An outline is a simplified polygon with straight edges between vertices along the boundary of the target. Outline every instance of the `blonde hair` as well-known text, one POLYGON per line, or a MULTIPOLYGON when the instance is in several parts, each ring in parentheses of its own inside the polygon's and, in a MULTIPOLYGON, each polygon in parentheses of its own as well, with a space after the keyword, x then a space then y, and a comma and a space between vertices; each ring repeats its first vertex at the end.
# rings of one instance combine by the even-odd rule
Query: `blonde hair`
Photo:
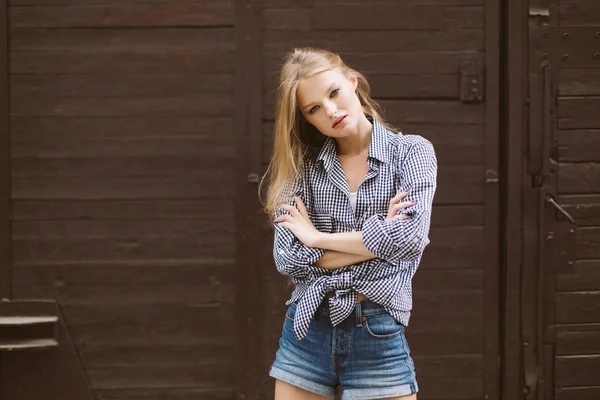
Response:
POLYGON ((365 114, 370 116, 390 130, 395 131, 382 119, 378 104, 370 96, 370 86, 364 75, 346 65, 339 55, 322 49, 310 48, 296 48, 285 56, 280 73, 280 83, 276 93, 276 101, 273 151, 270 163, 265 174, 262 178, 259 188, 260 194, 264 182, 268 175, 266 200, 263 204, 266 212, 271 215, 275 214, 277 205, 283 202, 288 202, 294 194, 306 157, 313 155, 320 149, 326 137, 307 121, 298 109, 296 93, 299 80, 307 78, 324 71, 336 69, 346 76, 352 75, 356 77, 358 81, 356 92, 365 114))

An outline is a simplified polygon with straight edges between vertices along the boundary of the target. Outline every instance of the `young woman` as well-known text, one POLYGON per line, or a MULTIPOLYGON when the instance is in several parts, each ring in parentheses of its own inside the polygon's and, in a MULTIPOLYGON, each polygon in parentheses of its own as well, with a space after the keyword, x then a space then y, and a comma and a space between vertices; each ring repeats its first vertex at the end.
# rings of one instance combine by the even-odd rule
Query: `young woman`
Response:
POLYGON ((275 400, 325 399, 334 397, 340 385, 342 399, 415 399, 418 389, 414 367, 404 333, 412 306, 412 279, 427 244, 432 203, 436 186, 437 162, 432 144, 421 136, 396 133, 380 116, 365 77, 345 64, 338 55, 321 49, 301 48, 288 54, 282 67, 276 105, 274 151, 268 173, 269 179, 265 207, 274 217, 274 260, 279 272, 290 277, 296 288, 287 302, 288 308, 276 357, 269 374, 276 379, 275 400))

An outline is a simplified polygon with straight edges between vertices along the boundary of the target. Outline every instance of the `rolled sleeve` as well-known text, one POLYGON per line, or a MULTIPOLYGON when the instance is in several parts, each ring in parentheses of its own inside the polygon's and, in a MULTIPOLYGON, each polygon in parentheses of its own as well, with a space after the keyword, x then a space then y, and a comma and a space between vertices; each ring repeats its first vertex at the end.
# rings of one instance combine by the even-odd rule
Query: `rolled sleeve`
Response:
POLYGON ((415 205, 401 211, 397 214, 407 214, 412 217, 408 219, 397 219, 386 221, 386 215, 380 214, 375 214, 365 221, 362 228, 363 240, 367 248, 378 257, 390 261, 409 261, 414 260, 421 256, 425 248, 430 242, 428 237, 430 228, 431 210, 436 187, 437 173, 437 161, 432 144, 423 138, 410 149, 401 166, 400 179, 400 184, 403 190, 409 190, 409 193, 403 201, 416 201, 415 205))
MULTIPOLYGON (((276 267, 279 273, 289 276, 296 277, 305 277, 313 266, 325 253, 326 249, 308 247, 294 236, 292 232, 285 228, 274 224, 274 240, 273 255, 276 267)), ((303 183, 300 179, 298 188, 295 192, 303 201, 308 209, 312 202, 304 194, 303 183)), ((283 209, 279 209, 276 213, 275 218, 285 214, 289 214, 289 212, 283 209)), ((296 206, 296 202, 292 199, 288 204, 296 206)))

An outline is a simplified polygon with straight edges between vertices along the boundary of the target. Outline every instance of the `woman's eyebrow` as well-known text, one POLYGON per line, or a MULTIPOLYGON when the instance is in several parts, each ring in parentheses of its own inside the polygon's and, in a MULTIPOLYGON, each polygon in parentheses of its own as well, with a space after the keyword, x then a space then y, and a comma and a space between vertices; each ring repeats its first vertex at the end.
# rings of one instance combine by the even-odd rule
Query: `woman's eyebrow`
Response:
MULTIPOLYGON (((325 92, 326 95, 332 88, 334 86, 338 83, 335 80, 325 92)), ((309 107, 315 103, 313 102, 302 107, 303 110, 309 107)))

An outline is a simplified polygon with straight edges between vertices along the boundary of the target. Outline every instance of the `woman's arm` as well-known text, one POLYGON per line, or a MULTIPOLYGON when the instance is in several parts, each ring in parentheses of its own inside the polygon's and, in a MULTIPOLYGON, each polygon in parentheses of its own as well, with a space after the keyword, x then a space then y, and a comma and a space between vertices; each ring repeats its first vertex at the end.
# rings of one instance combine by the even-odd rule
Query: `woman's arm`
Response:
POLYGON ((318 267, 323 268, 330 270, 334 270, 351 265, 355 264, 372 259, 375 256, 368 256, 358 255, 347 253, 330 250, 327 250, 324 254, 314 265, 318 267))

